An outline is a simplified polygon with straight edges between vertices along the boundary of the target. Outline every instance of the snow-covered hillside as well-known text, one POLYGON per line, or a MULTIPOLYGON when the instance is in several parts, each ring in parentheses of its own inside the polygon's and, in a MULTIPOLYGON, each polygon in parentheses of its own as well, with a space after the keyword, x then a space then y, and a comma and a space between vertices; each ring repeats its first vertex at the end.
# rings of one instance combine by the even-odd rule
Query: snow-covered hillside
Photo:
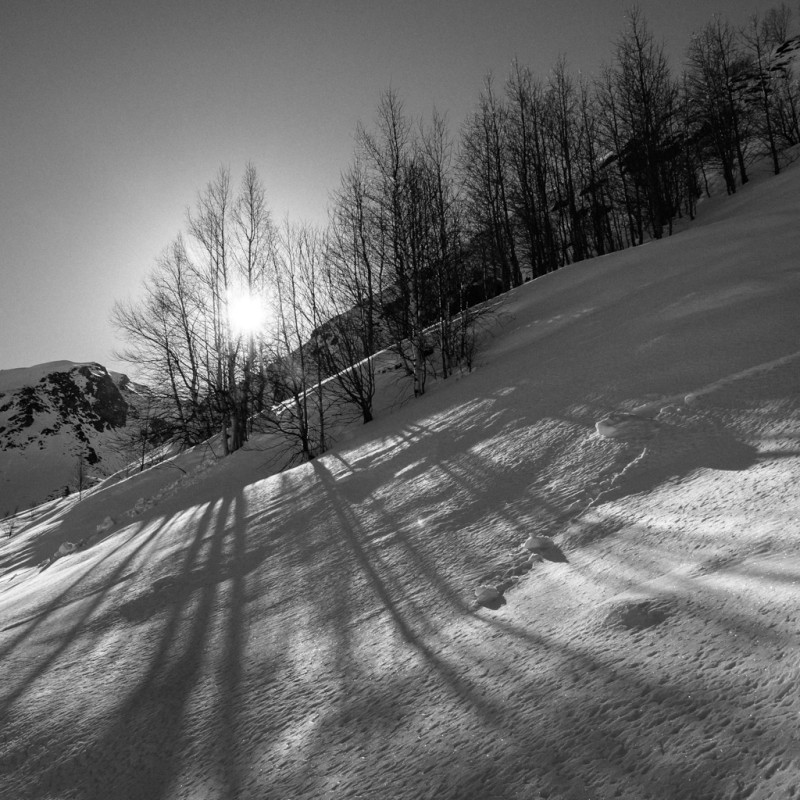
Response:
POLYGON ((131 407, 135 408, 144 390, 120 373, 110 374, 101 364, 55 361, 27 368, 0 370, 0 518, 38 504, 49 498, 77 488, 77 484, 90 477, 106 475, 119 469, 130 456, 120 445, 120 434, 129 421, 131 407), (77 478, 79 468, 83 477, 77 478))
POLYGON ((97 487, 79 504, 74 497, 51 502, 24 519, 0 548, 0 719, 0 796, 18 798, 375 798, 387 800, 429 798, 779 798, 800 793, 797 674, 800 610, 800 172, 796 163, 774 178, 761 175, 733 198, 705 202, 696 225, 669 239, 565 268, 510 293, 497 313, 476 372, 435 385, 424 397, 391 408, 390 372, 384 373, 383 413, 369 426, 353 427, 335 449, 312 463, 276 475, 263 439, 220 462, 204 447, 127 480, 97 487), (480 587, 491 587, 496 599, 477 604, 480 587))

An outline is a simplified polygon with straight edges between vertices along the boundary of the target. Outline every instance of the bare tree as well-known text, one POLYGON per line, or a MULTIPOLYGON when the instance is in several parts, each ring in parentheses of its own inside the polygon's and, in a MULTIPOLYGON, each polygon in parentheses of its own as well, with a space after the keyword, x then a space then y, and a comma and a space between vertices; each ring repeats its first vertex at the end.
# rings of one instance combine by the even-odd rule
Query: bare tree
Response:
POLYGON ((275 249, 275 232, 266 199, 266 192, 254 166, 247 164, 231 214, 234 240, 233 257, 236 266, 232 294, 228 295, 227 314, 233 333, 232 349, 238 354, 239 364, 229 362, 229 384, 231 388, 231 407, 232 445, 235 450, 244 444, 250 431, 252 412, 263 409, 267 388, 263 366, 263 351, 260 346, 264 331, 258 328, 261 307, 266 308, 266 295, 269 291, 268 268, 275 249), (240 313, 254 314, 256 319, 236 320, 236 307, 231 304, 232 298, 240 305, 240 313))
POLYGON ((214 431, 221 431, 224 452, 236 450, 246 442, 254 395, 266 389, 253 378, 260 373, 254 365, 259 348, 259 332, 251 310, 264 290, 265 270, 272 246, 272 228, 262 185, 252 165, 248 165, 238 194, 234 197, 229 171, 221 168, 216 177, 199 193, 195 208, 187 213, 188 246, 180 235, 165 252, 144 289, 144 298, 137 303, 117 303, 111 318, 129 343, 121 356, 135 364, 153 386, 159 387, 186 442, 191 443, 207 438, 214 431), (241 297, 252 302, 241 304, 241 297))
POLYGON ((340 188, 333 197, 324 275, 331 304, 331 317, 316 333, 317 345, 327 362, 327 371, 334 376, 343 399, 357 408, 364 423, 372 422, 375 388, 375 369, 372 357, 386 342, 386 334, 381 318, 381 301, 385 290, 386 252, 381 245, 383 240, 380 213, 374 206, 368 188, 368 176, 362 163, 357 159, 342 177, 340 188))
POLYGON ((617 248, 612 228, 613 208, 609 191, 609 178, 600 169, 602 155, 601 148, 600 115, 598 102, 587 81, 581 79, 578 89, 578 123, 582 129, 579 141, 579 156, 582 173, 582 184, 581 195, 588 199, 594 253, 600 256, 617 248))
POLYGON ((434 300, 427 312, 435 319, 437 340, 442 378, 446 379, 464 355, 458 328, 466 323, 466 306, 463 288, 468 278, 463 257, 461 200, 453 176, 453 146, 447 130, 445 118, 434 113, 430 127, 420 126, 420 156, 427 188, 430 246, 430 277, 428 284, 432 290, 434 300))
POLYGON ((433 251, 431 188, 427 175, 425 162, 418 143, 413 136, 412 124, 405 114, 402 103, 396 93, 388 91, 382 95, 378 108, 374 131, 359 129, 357 137, 360 155, 367 171, 370 200, 372 207, 372 243, 378 254, 377 260, 383 263, 385 280, 381 308, 384 323, 398 353, 405 363, 413 384, 415 396, 425 392, 428 346, 425 333, 433 251))
POLYGON ((791 8, 785 3, 781 5, 766 12, 762 21, 762 33, 764 44, 768 51, 767 60, 768 81, 771 94, 771 105, 774 115, 774 129, 787 148, 800 142, 800 77, 791 53, 800 47, 800 38, 791 8))
POLYGON ((739 88, 741 79, 747 72, 746 60, 740 50, 735 32, 728 22, 717 16, 693 37, 689 49, 689 82, 696 112, 701 115, 722 169, 728 194, 736 192, 735 171, 737 166, 741 183, 746 183, 748 179, 745 160, 746 118, 746 108, 739 88))
POLYGON ((624 209, 624 227, 620 222, 618 213, 614 214, 616 237, 620 247, 641 244, 644 239, 643 205, 640 186, 628 169, 622 157, 628 145, 627 135, 624 127, 622 110, 616 87, 616 76, 613 68, 605 67, 596 85, 596 93, 600 109, 599 122, 601 145, 605 151, 598 163, 598 170, 608 182, 609 195, 616 209, 624 209))
POLYGON ((137 400, 134 406, 129 404, 127 422, 124 428, 119 431, 110 446, 122 457, 126 459, 128 471, 134 470, 140 472, 153 463, 153 454, 156 449, 179 433, 168 420, 168 410, 156 392, 147 389, 137 400))
POLYGON ((568 73, 565 59, 560 57, 553 70, 549 83, 547 94, 551 111, 549 115, 550 133, 553 143, 555 201, 553 207, 558 216, 563 234, 564 262, 583 260, 587 255, 582 209, 579 209, 577 164, 581 147, 582 129, 577 111, 578 97, 574 81, 568 73))
POLYGON ((515 218, 512 212, 510 192, 511 188, 508 136, 508 110, 495 91, 493 77, 487 76, 476 109, 466 122, 462 132, 460 164, 465 195, 473 237, 483 237, 487 245, 486 252, 491 266, 498 270, 503 292, 522 283, 522 278, 516 243, 515 218))
POLYGON ((87 486, 87 480, 88 476, 87 471, 87 463, 86 454, 82 451, 77 454, 74 474, 75 484, 79 494, 79 501, 82 500, 82 495, 87 486))
POLYGON ((313 334, 322 317, 322 302, 321 259, 324 249, 318 235, 306 227, 293 225, 287 219, 281 229, 270 270, 270 289, 272 296, 273 332, 267 344, 271 369, 282 400, 267 411, 264 420, 269 429, 279 434, 289 447, 290 460, 309 461, 326 450, 325 417, 327 401, 322 386, 322 365, 313 346, 313 334))
POLYGON ((205 401, 201 373, 204 342, 201 335, 204 324, 205 310, 195 279, 194 269, 189 263, 182 237, 178 237, 164 252, 143 288, 144 296, 139 302, 116 302, 112 314, 112 322, 127 341, 127 346, 117 356, 135 365, 141 377, 161 400, 161 419, 187 442, 194 442, 213 433, 213 421, 209 415, 210 409, 205 401))
POLYGON ((508 158, 510 166, 510 197, 514 214, 519 221, 528 254, 528 264, 532 278, 556 269, 561 263, 554 226, 550 214, 549 186, 552 182, 552 159, 550 155, 551 143, 547 135, 547 118, 549 111, 544 88, 541 82, 535 79, 529 68, 523 67, 515 61, 506 85, 508 158))
POLYGON ((662 167, 676 92, 663 47, 656 42, 640 10, 635 6, 629 14, 627 27, 616 43, 616 65, 613 71, 613 89, 616 95, 617 121, 621 128, 625 143, 618 154, 623 167, 641 190, 652 234, 656 239, 661 238, 665 226, 671 217, 671 210, 665 192, 662 167))

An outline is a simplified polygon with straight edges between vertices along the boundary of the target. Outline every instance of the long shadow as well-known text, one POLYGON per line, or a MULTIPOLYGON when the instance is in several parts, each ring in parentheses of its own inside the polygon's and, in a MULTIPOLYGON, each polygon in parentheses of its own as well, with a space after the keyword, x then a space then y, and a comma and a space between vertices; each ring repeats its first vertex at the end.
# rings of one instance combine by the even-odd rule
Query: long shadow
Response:
POLYGON ((239 721, 242 699, 239 695, 239 689, 242 683, 245 658, 245 608, 247 600, 246 576, 250 570, 246 541, 246 509, 244 496, 240 494, 234 505, 233 538, 229 543, 230 582, 227 617, 224 622, 225 634, 218 666, 216 680, 220 695, 217 705, 220 757, 223 775, 224 796, 232 800, 238 800, 241 796, 241 776, 238 765, 239 745, 241 740, 239 721))
MULTIPOLYGON (((32 788, 35 796, 65 796, 74 790, 74 769, 116 763, 119 775, 101 767, 102 786, 89 784, 84 797, 166 797, 182 769, 181 755, 192 745, 189 729, 203 721, 190 716, 193 693, 212 679, 219 695, 207 710, 221 736, 219 743, 196 755, 197 770, 211 771, 222 796, 236 798, 245 792, 242 761, 235 750, 241 741, 242 699, 239 694, 245 675, 246 628, 243 615, 249 587, 262 576, 253 573, 271 551, 267 544, 249 548, 243 530, 249 518, 242 493, 223 494, 206 509, 195 538, 181 551, 181 558, 141 605, 145 614, 131 618, 132 643, 149 659, 133 691, 115 706, 116 719, 97 735, 90 736, 85 760, 71 754, 54 766, 40 759, 41 777, 32 788), (129 764, 146 774, 133 786, 129 764), (203 658, 223 651, 213 665, 203 658), (149 626, 137 624, 156 618, 149 626)), ((339 482, 323 461, 316 461, 304 473, 314 475, 325 491, 324 502, 292 497, 290 479, 281 486, 302 514, 327 514, 336 533, 335 542, 326 542, 300 531, 296 542, 282 544, 298 561, 298 572, 307 567, 305 603, 331 630, 336 643, 337 673, 342 676, 339 720, 346 725, 348 714, 380 713, 382 686, 366 691, 359 685, 357 627, 363 607, 385 614, 410 652, 418 655, 423 666, 493 727, 510 719, 498 701, 485 699, 477 689, 467 647, 458 650, 437 632, 437 622, 466 607, 449 575, 460 568, 456 562, 449 572, 426 552, 424 540, 400 526, 385 543, 372 542, 349 501, 353 498, 377 515, 388 516, 386 505, 369 494, 383 466, 370 479, 368 467, 339 482), (408 578, 385 548, 398 545, 426 586, 419 594, 408 594, 408 578), (329 576, 323 592, 314 582, 328 568, 339 571, 329 576)), ((634 683, 642 692, 658 690, 657 679, 645 680, 578 645, 558 642, 503 619, 481 614, 479 624, 525 644, 556 653, 587 673, 604 675, 621 687, 634 683)), ((456 462, 436 461, 448 481, 479 501, 489 498, 512 529, 519 530, 519 522, 497 502, 498 478, 483 482, 487 468, 476 454, 456 462)), ((577 751, 621 763, 612 745, 631 745, 623 730, 603 716, 609 709, 599 702, 590 717, 606 741, 577 742, 577 751)), ((432 434, 420 425, 407 431, 408 457, 384 457, 387 471, 424 469, 427 446, 417 446, 432 434)), ((686 699, 689 678, 665 684, 675 695, 674 711, 693 721, 704 701, 701 691, 686 699)), ((529 711, 516 709, 507 727, 524 741, 532 741, 526 726, 546 739, 547 730, 529 711)), ((734 447, 717 449, 717 468, 741 468, 749 463, 753 453, 734 447)), ((460 797, 487 796, 486 786, 501 794, 502 776, 489 770, 480 789, 462 782, 460 797)), ((33 689, 40 676, 62 655, 69 642, 55 649, 44 665, 24 675, 24 685, 33 689)), ((477 424, 462 444, 464 451, 487 436, 477 424)), ((97 609, 114 583, 106 590, 86 594, 92 609, 97 609)), ((405 676, 386 687, 387 691, 415 688, 405 676)), ((466 509, 452 515, 455 525, 468 522, 475 512, 466 509)), ((68 632, 73 638, 94 613, 88 610, 68 632)), ((32 634, 45 612, 15 639, 14 647, 32 634)), ((678 756, 664 756, 664 776, 679 766, 678 756)), ((113 572, 119 584, 136 550, 113 572)), ((563 707, 582 714, 578 701, 568 697, 563 707)), ((449 752, 444 744, 435 754, 445 763, 449 752)), ((758 628, 741 623, 738 628, 754 636, 758 628)), ((263 508, 254 515, 260 518, 273 512, 263 508)), ((731 621, 719 617, 720 630, 731 621)), ((642 483, 659 478, 656 470, 642 483)), ((163 529, 167 522, 154 528, 151 537, 163 529)), ((584 694, 579 703, 595 703, 584 694)))
MULTIPOLYGON (((726 692, 708 693, 690 676, 685 682, 618 664, 612 647, 600 654, 578 643, 555 642, 488 618, 486 625, 558 654, 567 668, 584 684, 581 691, 568 693, 559 707, 559 716, 542 719, 519 701, 504 709, 491 702, 490 707, 501 711, 503 731, 516 742, 493 756, 492 766, 458 765, 460 775, 453 766, 452 742, 427 741, 423 764, 429 789, 437 787, 459 797, 512 796, 508 782, 510 775, 516 780, 534 772, 551 793, 574 790, 574 780, 587 780, 586 769, 575 774, 573 765, 594 764, 613 774, 613 780, 626 787, 629 796, 649 796, 661 783, 682 796, 692 796, 693 787, 703 785, 708 792, 723 785, 718 775, 680 769, 682 755, 670 740, 661 740, 661 755, 649 756, 654 762, 643 775, 636 770, 636 749, 653 747, 651 739, 636 741, 641 731, 628 731, 629 723, 619 715, 635 720, 642 713, 635 701, 650 708, 664 706, 669 714, 659 735, 667 736, 676 719, 698 733, 711 721, 722 720, 728 710, 726 692), (568 754, 548 744, 554 731, 562 729, 575 720, 568 754)), ((420 637, 416 623, 406 614, 404 600, 397 598, 385 577, 385 566, 365 544, 357 521, 345 502, 338 500, 334 508, 337 524, 361 568, 404 640, 416 648, 420 637)), ((380 694, 370 694, 361 687, 335 718, 341 726, 360 724, 364 714, 396 713, 396 706, 380 704, 380 694)), ((423 653, 424 663, 437 669, 431 658, 440 663, 447 644, 441 641, 435 654, 423 653)), ((530 680, 520 675, 514 693, 527 696, 531 689, 530 680)), ((468 662, 460 663, 458 680, 471 687, 468 662)), ((336 492, 335 480, 318 473, 329 492, 336 492)), ((381 688, 382 695, 403 689, 401 681, 381 688)), ((721 732, 720 747, 733 749, 737 744, 721 732)), ((411 778, 408 782, 395 796, 411 797, 411 778)), ((730 628, 731 620, 719 618, 719 629, 730 628)), ((653 645, 659 638, 644 634, 639 637, 653 645)), ((393 727, 389 723, 381 736, 389 736, 393 727)), ((428 652, 434 648, 423 641, 428 652)))
MULTIPOLYGON (((81 798, 160 798, 168 796, 177 778, 196 768, 184 760, 190 752, 193 761, 207 766, 206 775, 220 791, 215 796, 234 799, 241 796, 240 760, 238 750, 245 640, 244 619, 248 577, 263 562, 271 547, 259 541, 249 546, 246 537, 247 510, 242 492, 233 493, 209 504, 196 524, 196 535, 181 549, 158 564, 167 574, 155 581, 148 593, 136 600, 106 611, 127 618, 136 643, 132 652, 107 653, 108 664, 89 649, 86 654, 89 673, 98 681, 104 671, 134 670, 133 691, 115 701, 113 711, 103 715, 105 729, 83 731, 83 751, 36 764, 36 780, 27 787, 30 797, 65 796, 75 791, 76 775, 81 775, 81 798), (202 740, 208 745, 195 742, 192 730, 201 731, 210 725, 221 735, 202 740), (194 703, 198 691, 211 699, 211 703, 194 703)), ((27 691, 35 691, 36 681, 52 668, 104 599, 105 593, 94 596, 69 633, 30 674, 22 677, 18 690, 5 698, 4 712, 27 691)), ((142 542, 114 570, 113 575, 121 574, 146 542, 142 542)), ((161 531, 156 526, 148 541, 161 531)), ((122 685, 131 685, 129 675, 122 685)))
MULTIPOLYGON (((370 540, 357 512, 323 460, 309 466, 302 479, 314 476, 324 490, 324 499, 298 498, 297 508, 309 516, 326 514, 336 538, 330 543, 297 527, 297 542, 277 538, 298 562, 297 569, 310 571, 308 590, 301 592, 310 614, 336 629, 339 682, 327 696, 325 724, 347 727, 370 719, 380 742, 391 745, 394 726, 406 724, 391 696, 414 697, 432 675, 484 722, 482 735, 475 728, 464 740, 482 755, 466 764, 454 761, 452 740, 424 737, 419 749, 429 795, 438 790, 462 798, 515 796, 509 783, 532 775, 555 796, 571 791, 570 780, 591 780, 586 764, 611 771, 631 796, 657 796, 659 780, 678 796, 690 796, 698 784, 708 793, 723 786, 720 778, 696 773, 680 776, 681 750, 670 741, 669 729, 676 719, 693 731, 715 723, 720 748, 734 754, 737 744, 724 722, 734 690, 709 692, 695 676, 642 671, 617 663, 612 642, 599 654, 589 643, 557 641, 505 620, 481 614, 477 626, 503 635, 497 642, 497 659, 511 674, 504 694, 482 694, 489 681, 479 673, 468 642, 459 644, 437 633, 437 625, 461 609, 443 590, 450 582, 444 577, 436 583, 437 565, 428 560, 427 591, 409 597, 406 576, 386 548, 401 545, 412 561, 428 559, 412 534, 382 544, 370 540), (386 681, 376 681, 357 666, 366 651, 358 637, 356 613, 362 608, 364 595, 384 613, 414 659, 387 673, 386 681), (504 644, 513 638, 519 645, 514 652, 525 661, 547 654, 560 659, 551 682, 543 687, 516 661, 504 657, 504 644), (565 692, 557 714, 541 718, 536 699, 555 688, 566 669, 573 670, 581 691, 565 692), (653 736, 630 726, 639 708, 664 707, 670 717, 653 736), (646 775, 635 772, 636 748, 655 748, 661 735, 662 751, 646 775), (567 755, 550 744, 553 733, 574 724, 572 743, 567 755), (323 587, 312 585, 328 570, 339 569, 323 587)), ((131 639, 147 662, 132 693, 120 699, 108 727, 84 737, 85 755, 69 752, 54 765, 35 755, 40 776, 30 787, 29 797, 68 796, 75 791, 75 773, 83 775, 83 798, 164 798, 186 774, 182 758, 192 747, 192 736, 208 719, 219 739, 207 748, 198 744, 191 756, 196 777, 214 779, 215 795, 229 798, 255 796, 245 777, 249 759, 269 742, 256 748, 242 728, 243 704, 251 700, 262 713, 271 708, 251 683, 252 696, 240 696, 247 668, 244 608, 251 582, 266 579, 254 569, 264 563, 271 549, 245 540, 243 529, 252 518, 240 493, 232 493, 209 505, 193 539, 167 564, 149 601, 151 625, 131 625, 131 639), (218 693, 197 718, 194 697, 211 680, 218 693)), ((322 796, 307 763, 293 773, 295 783, 265 788, 260 796, 322 796)), ((736 629, 749 641, 758 630, 746 621, 720 615, 713 621, 720 631, 736 629)), ((407 765, 394 797, 412 797, 412 780, 407 765)), ((290 693, 302 712, 302 696, 293 685, 269 690, 290 693)), ((658 647, 658 633, 642 635, 642 650, 658 647)), ((758 748, 757 733, 745 733, 749 747, 758 748)), ((286 478, 286 501, 299 486, 286 478)), ((381 502, 364 500, 365 505, 380 515, 381 502)), ((264 719, 271 732, 283 723, 264 719)), ((458 706, 443 702, 447 714, 458 706)), ((124 658, 115 669, 127 669, 124 658)))
POLYGON ((325 465, 318 460, 313 462, 314 470, 320 481, 332 506, 342 538, 359 568, 383 607, 389 614, 400 635, 451 688, 456 694, 480 711, 487 721, 494 722, 500 718, 501 710, 488 703, 448 664, 438 656, 436 652, 416 630, 421 625, 431 631, 433 627, 425 625, 426 611, 417 607, 414 622, 404 608, 410 603, 407 597, 401 601, 397 599, 388 582, 385 573, 388 568, 388 563, 381 564, 376 551, 368 551, 364 545, 365 537, 357 518, 342 500, 336 483, 325 465))
MULTIPOLYGON (((520 496, 518 481, 508 481, 506 475, 473 451, 488 436, 486 427, 477 423, 468 427, 462 435, 458 457, 424 458, 419 470, 436 469, 444 478, 437 495, 428 500, 435 504, 438 498, 444 506, 456 489, 465 502, 448 514, 446 522, 448 531, 458 532, 473 528, 483 515, 488 515, 497 530, 494 546, 490 552, 481 553, 480 558, 484 563, 470 579, 477 582, 498 577, 508 566, 505 554, 521 546, 531 531, 555 535, 564 526, 572 513, 571 503, 548 497, 539 488, 533 477, 527 489, 525 498, 520 496)), ((546 447, 533 458, 533 464, 528 466, 532 476, 539 471, 538 465, 547 463, 552 456, 551 447, 546 447)), ((418 425, 407 440, 410 445, 421 440, 421 434, 426 433, 430 437, 432 433, 418 425)), ((469 541, 464 541, 463 546, 474 551, 475 545, 469 541)), ((409 448, 409 459, 415 455, 414 450, 409 448)), ((403 429, 399 435, 406 439, 407 433, 403 429)))
MULTIPOLYGON (((163 602, 169 609, 169 616, 160 634, 160 640, 150 658, 146 673, 139 681, 132 695, 118 703, 109 728, 94 740, 90 753, 97 763, 135 763, 143 758, 146 766, 133 788, 130 774, 125 769, 104 776, 105 790, 99 785, 87 785, 84 790, 86 797, 116 796, 121 797, 162 797, 172 777, 182 714, 187 692, 193 687, 197 664, 193 663, 196 655, 189 647, 184 648, 184 654, 168 663, 167 656, 174 642, 182 640, 181 617, 189 598, 179 585, 176 594, 163 602)), ((43 766, 39 776, 39 785, 43 794, 46 787, 56 787, 63 792, 71 791, 77 765, 68 761, 49 767, 43 766)), ((210 503, 204 519, 197 527, 198 533, 187 549, 183 567, 185 573, 197 563, 212 511, 210 503)), ((189 641, 196 647, 208 621, 208 596, 205 592, 200 612, 195 616, 189 641)))
MULTIPOLYGON (((35 683, 69 648, 81 630, 109 595, 114 586, 122 582, 124 574, 129 567, 147 548, 160 533, 160 527, 156 527, 133 548, 127 556, 118 563, 104 581, 103 587, 79 599, 83 600, 92 596, 91 601, 79 609, 76 617, 66 630, 59 633, 58 643, 40 663, 23 675, 17 677, 16 688, 3 695, 0 704, 0 715, 5 715, 20 696, 31 688, 35 683)), ((11 640, 0 652, 0 658, 4 659, 10 657, 24 642, 32 637, 40 626, 51 620, 53 615, 64 606, 66 597, 82 583, 90 578, 92 571, 97 565, 93 564, 65 589, 56 596, 43 610, 27 620, 12 626, 9 629, 31 622, 11 640)), ((108 553, 100 562, 111 558, 112 553, 108 553)))
MULTIPOLYGON (((440 596, 439 600, 458 612, 465 613, 471 610, 471 606, 464 601, 464 593, 457 588, 458 582, 452 579, 453 572, 461 579, 457 571, 458 563, 447 565, 438 563, 431 550, 424 552, 421 547, 423 536, 413 536, 408 533, 409 520, 395 520, 386 503, 378 499, 372 491, 380 480, 373 469, 355 472, 347 465, 351 473, 344 481, 345 487, 343 491, 341 482, 335 481, 336 494, 346 503, 360 502, 377 519, 386 521, 378 531, 364 532, 364 544, 369 545, 374 539, 379 538, 402 548, 403 554, 410 561, 411 575, 424 577, 440 596), (385 527, 388 522, 392 529, 386 533, 385 527)), ((433 464, 424 459, 419 469, 429 469, 433 464)), ((422 530, 425 526, 423 519, 414 523, 422 530)), ((333 476, 323 467, 327 474, 326 480, 333 481, 333 476)), ((437 499, 429 497, 429 501, 435 504, 437 499)), ((418 440, 416 436, 411 436, 410 442, 418 440)), ((405 439, 407 435, 403 431, 400 436, 405 439)), ((449 491, 446 487, 443 500, 449 491)))

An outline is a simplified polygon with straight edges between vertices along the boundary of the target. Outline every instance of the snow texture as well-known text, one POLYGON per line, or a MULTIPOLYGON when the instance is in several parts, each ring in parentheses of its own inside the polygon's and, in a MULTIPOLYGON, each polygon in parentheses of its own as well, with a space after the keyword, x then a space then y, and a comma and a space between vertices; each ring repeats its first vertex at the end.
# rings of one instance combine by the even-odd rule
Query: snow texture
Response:
POLYGON ((800 170, 795 163, 774 179, 759 175, 735 196, 703 203, 698 222, 672 238, 558 270, 507 295, 484 342, 477 371, 436 384, 420 399, 394 405, 395 376, 384 364, 380 413, 374 422, 345 431, 336 449, 308 464, 278 474, 263 439, 219 462, 210 447, 197 448, 127 480, 109 480, 82 499, 58 499, 23 515, 0 547, 0 719, 0 796, 21 800, 76 799, 481 798, 796 798, 800 792, 798 662, 800 590, 800 170))

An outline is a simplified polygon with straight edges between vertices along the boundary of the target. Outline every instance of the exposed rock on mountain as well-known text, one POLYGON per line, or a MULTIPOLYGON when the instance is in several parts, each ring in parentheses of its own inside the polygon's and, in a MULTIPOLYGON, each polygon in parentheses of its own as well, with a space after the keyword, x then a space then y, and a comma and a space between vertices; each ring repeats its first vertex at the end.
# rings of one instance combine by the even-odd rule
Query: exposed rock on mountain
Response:
POLYGON ((0 516, 41 502, 56 494, 72 491, 88 477, 105 475, 119 468, 126 459, 121 447, 121 434, 136 413, 137 402, 147 393, 146 388, 133 383, 126 375, 108 372, 101 364, 57 361, 26 368, 0 371, 0 516))

